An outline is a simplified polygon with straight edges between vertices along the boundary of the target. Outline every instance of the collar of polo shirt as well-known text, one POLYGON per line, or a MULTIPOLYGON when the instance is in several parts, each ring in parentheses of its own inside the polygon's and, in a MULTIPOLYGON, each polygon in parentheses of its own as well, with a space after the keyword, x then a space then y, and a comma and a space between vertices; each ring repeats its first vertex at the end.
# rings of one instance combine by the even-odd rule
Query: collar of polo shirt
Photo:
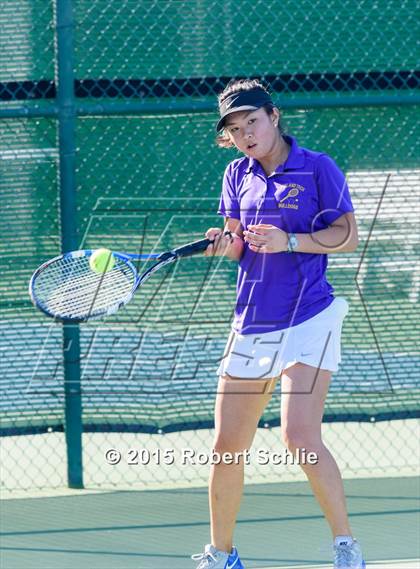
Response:
MULTIPOLYGON (((284 170, 294 169, 298 169, 304 167, 305 161, 304 154, 302 150, 298 145, 294 137, 287 135, 282 135, 284 140, 290 145, 290 151, 286 161, 283 166, 282 164, 284 170)), ((254 168, 257 162, 254 158, 250 157, 248 166, 245 172, 250 173, 254 168)))

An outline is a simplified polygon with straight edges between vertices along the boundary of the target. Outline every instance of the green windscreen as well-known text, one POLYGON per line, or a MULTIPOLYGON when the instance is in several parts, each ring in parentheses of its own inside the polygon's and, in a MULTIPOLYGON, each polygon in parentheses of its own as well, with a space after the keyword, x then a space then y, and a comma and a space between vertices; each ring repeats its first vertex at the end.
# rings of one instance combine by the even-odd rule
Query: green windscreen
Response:
MULTIPOLYGON (((359 229, 360 244, 357 252, 330 255, 328 276, 337 296, 344 296, 350 305, 342 336, 343 361, 332 382, 325 413, 326 421, 366 421, 417 416, 419 407, 419 351, 416 336, 420 282, 418 263, 420 149, 416 129, 420 113, 409 99, 418 96, 420 71, 416 70, 417 19, 415 2, 378 1, 371 3, 287 1, 170 1, 115 2, 74 0, 74 10, 77 221, 80 248, 102 247, 135 253, 164 250, 202 237, 207 228, 223 223, 216 213, 224 168, 238 153, 215 147, 216 96, 232 77, 257 77, 265 81, 281 109, 284 128, 303 146, 330 154, 347 175, 359 229)), ((64 381, 62 327, 40 314, 30 303, 27 286, 32 272, 42 262, 60 253, 59 164, 54 2, 13 0, 0 12, 0 190, 1 194, 0 243, 2 260, 0 346, 0 401, 3 435, 63 430, 64 381), (10 109, 25 109, 11 117, 10 109)), ((81 326, 81 382, 84 430, 161 432, 212 426, 217 379, 216 372, 228 336, 235 302, 236 264, 228 260, 199 257, 179 262, 168 271, 155 274, 126 308, 106 320, 81 326)), ((261 423, 278 423, 278 391, 266 411, 261 423)))

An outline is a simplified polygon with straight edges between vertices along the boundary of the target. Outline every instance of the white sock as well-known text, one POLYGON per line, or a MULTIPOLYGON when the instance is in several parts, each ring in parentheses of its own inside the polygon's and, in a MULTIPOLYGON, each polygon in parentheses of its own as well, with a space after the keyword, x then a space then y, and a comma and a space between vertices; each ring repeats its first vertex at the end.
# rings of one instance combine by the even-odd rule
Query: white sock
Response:
POLYGON ((353 543, 353 539, 352 536, 346 535, 340 535, 335 537, 334 544, 335 546, 344 545, 350 545, 353 543))
POLYGON ((228 557, 229 555, 229 553, 225 551, 220 550, 215 547, 212 544, 209 549, 212 552, 216 554, 221 555, 228 557))

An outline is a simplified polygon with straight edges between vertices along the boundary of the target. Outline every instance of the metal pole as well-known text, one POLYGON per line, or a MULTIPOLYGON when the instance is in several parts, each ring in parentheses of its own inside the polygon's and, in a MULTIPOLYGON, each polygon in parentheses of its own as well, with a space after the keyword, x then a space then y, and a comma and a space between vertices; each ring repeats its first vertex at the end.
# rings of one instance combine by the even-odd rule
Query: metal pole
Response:
MULTIPOLYGON (((136 101, 120 102, 106 101, 99 103, 92 102, 86 103, 78 102, 75 111, 78 116, 131 115, 144 115, 161 113, 165 114, 200 113, 217 113, 213 97, 200 101, 168 101, 148 102, 136 101)), ((354 95, 309 97, 302 95, 290 97, 273 94, 274 99, 282 109, 360 107, 379 106, 383 107, 402 106, 416 106, 420 104, 420 94, 413 92, 405 93, 401 91, 391 95, 384 94, 378 95, 354 95)), ((46 107, 37 106, 0 109, 0 118, 43 117, 54 117, 59 115, 59 109, 53 104, 46 107)))
MULTIPOLYGON (((74 86, 74 67, 73 63, 74 51, 73 40, 74 26, 72 0, 56 0, 56 71, 58 122, 60 208, 62 253, 78 248, 75 167, 75 126, 76 116, 74 86)), ((63 333, 64 383, 65 405, 65 432, 67 452, 67 466, 68 486, 72 488, 83 488, 82 449, 82 409, 80 375, 80 347, 79 326, 63 324, 63 333)))

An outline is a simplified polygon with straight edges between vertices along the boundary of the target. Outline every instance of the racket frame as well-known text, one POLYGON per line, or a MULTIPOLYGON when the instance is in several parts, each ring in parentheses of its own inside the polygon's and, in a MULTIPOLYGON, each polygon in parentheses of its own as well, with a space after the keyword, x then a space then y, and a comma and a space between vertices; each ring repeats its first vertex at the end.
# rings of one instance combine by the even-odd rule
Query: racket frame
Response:
MULTIPOLYGON (((80 318, 60 316, 50 311, 43 302, 39 300, 35 292, 36 278, 51 265, 63 259, 80 258, 85 257, 89 258, 96 250, 88 249, 69 252, 50 259, 39 266, 33 274, 29 282, 29 293, 32 303, 45 314, 57 321, 73 323, 76 324, 105 317, 115 313, 132 299, 137 289, 155 272, 164 266, 171 264, 180 258, 193 255, 205 250, 211 241, 207 239, 203 239, 183 246, 173 250, 161 253, 141 254, 132 254, 112 251, 113 256, 125 263, 130 269, 133 274, 134 281, 130 291, 124 297, 117 301, 112 305, 106 311, 102 310, 96 314, 89 314, 85 317, 80 318), (142 274, 140 274, 133 262, 140 260, 154 260, 158 261, 142 274)), ((101 282, 100 280, 98 287, 100 287, 101 282)), ((105 277, 106 272, 102 273, 105 277)))

